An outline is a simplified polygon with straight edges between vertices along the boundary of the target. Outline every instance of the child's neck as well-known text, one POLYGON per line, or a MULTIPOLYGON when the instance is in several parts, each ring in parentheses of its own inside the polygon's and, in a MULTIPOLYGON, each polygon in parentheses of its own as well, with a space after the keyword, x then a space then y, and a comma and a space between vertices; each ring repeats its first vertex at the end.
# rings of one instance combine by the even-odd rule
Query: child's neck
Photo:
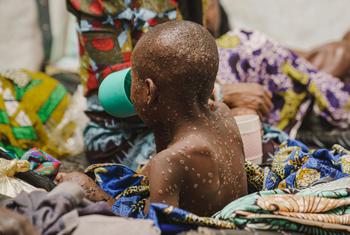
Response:
POLYGON ((187 133, 192 130, 206 126, 205 123, 209 124, 208 123, 209 117, 211 112, 208 107, 202 107, 200 108, 188 109, 184 109, 183 108, 181 112, 177 110, 170 112, 163 119, 153 130, 155 137, 155 141, 157 149, 157 153, 167 148, 173 142, 180 139, 187 133))

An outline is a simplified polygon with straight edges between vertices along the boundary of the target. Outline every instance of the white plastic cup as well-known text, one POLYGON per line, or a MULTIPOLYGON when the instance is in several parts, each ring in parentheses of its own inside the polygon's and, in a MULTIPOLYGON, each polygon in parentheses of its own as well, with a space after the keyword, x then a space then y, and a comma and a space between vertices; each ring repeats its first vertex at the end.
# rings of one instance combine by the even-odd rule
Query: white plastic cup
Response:
POLYGON ((261 125, 260 120, 258 115, 243 115, 241 116, 235 116, 235 120, 238 126, 241 136, 243 143, 245 158, 245 159, 250 161, 256 164, 262 164, 262 159, 263 153, 262 148, 261 125))

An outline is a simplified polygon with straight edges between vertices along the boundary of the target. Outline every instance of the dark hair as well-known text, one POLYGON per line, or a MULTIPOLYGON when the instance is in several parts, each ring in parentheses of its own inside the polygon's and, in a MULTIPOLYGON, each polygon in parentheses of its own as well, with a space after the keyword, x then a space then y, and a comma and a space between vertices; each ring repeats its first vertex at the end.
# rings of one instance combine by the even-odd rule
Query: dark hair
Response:
MULTIPOLYGON (((202 0, 180 0, 178 1, 179 7, 179 9, 184 20, 186 20, 194 22, 202 25, 203 21, 203 11, 202 0)), ((218 37, 222 36, 230 30, 230 26, 228 17, 226 12, 221 3, 219 3, 220 16, 221 16, 220 22, 219 33, 218 37)))
POLYGON ((184 20, 186 20, 194 22, 198 24, 202 24, 203 22, 203 11, 202 0, 178 0, 179 9, 184 20))
POLYGON ((230 30, 230 26, 228 17, 226 12, 221 4, 222 3, 219 3, 220 7, 221 23, 220 22, 219 35, 218 34, 219 38, 221 36, 228 32, 230 30))

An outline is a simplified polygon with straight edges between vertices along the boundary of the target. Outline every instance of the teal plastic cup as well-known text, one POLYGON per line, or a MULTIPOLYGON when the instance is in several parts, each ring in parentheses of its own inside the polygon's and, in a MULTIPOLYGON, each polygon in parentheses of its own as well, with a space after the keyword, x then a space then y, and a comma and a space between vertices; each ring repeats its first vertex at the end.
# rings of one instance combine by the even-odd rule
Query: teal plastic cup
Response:
POLYGON ((106 112, 115 117, 124 118, 136 115, 136 112, 130 98, 131 88, 131 67, 123 70, 109 74, 102 82, 99 88, 98 96, 100 103, 106 112))

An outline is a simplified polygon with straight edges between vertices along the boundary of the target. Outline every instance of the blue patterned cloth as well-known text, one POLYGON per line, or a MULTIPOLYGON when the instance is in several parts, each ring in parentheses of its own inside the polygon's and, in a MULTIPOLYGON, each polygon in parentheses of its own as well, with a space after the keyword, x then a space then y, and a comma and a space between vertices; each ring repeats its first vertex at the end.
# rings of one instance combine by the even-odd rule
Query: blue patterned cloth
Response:
POLYGON ((135 171, 140 165, 144 165, 155 152, 156 146, 155 148, 154 136, 150 129, 146 127, 144 123, 136 120, 132 121, 120 119, 115 119, 109 116, 102 119, 100 116, 103 110, 96 95, 94 95, 87 98, 87 113, 91 121, 88 124, 85 129, 84 134, 85 153, 90 163, 98 163, 111 162, 126 165, 135 171))
POLYGON ((153 220, 156 226, 160 228, 163 234, 176 234, 193 229, 196 229, 200 226, 210 227, 214 228, 225 229, 233 229, 236 227, 233 223, 207 217, 201 217, 184 210, 170 206, 165 204, 157 203, 152 203, 150 207, 148 218, 153 220))
POLYGON ((163 234, 176 234, 180 232, 195 229, 199 226, 204 226, 225 229, 231 229, 235 227, 232 223, 218 220, 208 217, 201 217, 181 209, 170 206, 165 204, 153 203, 150 206, 149 213, 147 216, 144 211, 145 206, 150 194, 149 187, 149 183, 146 177, 135 172, 125 166, 117 164, 97 164, 89 167, 86 171, 87 174, 93 174, 97 183, 103 190, 116 199, 115 203, 112 207, 112 211, 117 215, 124 217, 140 218, 153 220, 156 226, 160 228, 163 234))
POLYGON ((144 209, 146 201, 149 196, 149 187, 147 178, 145 176, 138 174, 126 166, 118 164, 95 164, 86 169, 86 173, 93 173, 93 174, 98 185, 107 193, 112 197, 117 199, 115 203, 112 208, 112 211, 116 214, 125 217, 141 218, 145 218, 146 216, 144 212, 144 209))
POLYGON ((349 151, 338 145, 334 145, 332 149, 330 150, 325 149, 311 150, 302 143, 296 140, 290 139, 283 143, 274 155, 271 168, 265 168, 264 175, 264 181, 263 190, 271 190, 277 188, 283 189, 288 188, 295 188, 299 189, 306 188, 326 178, 333 180, 336 180, 348 176, 350 172, 350 158, 349 151))
MULTIPOLYGON (((320 213, 310 211, 309 213, 295 213, 303 215, 303 219, 297 221, 291 216, 280 216, 277 211, 272 212, 260 207, 257 203, 258 200, 265 197, 270 197, 269 200, 273 200, 273 196, 289 195, 289 198, 285 198, 287 207, 292 207, 294 211, 301 211, 308 207, 311 211, 320 206, 326 207, 310 200, 309 196, 314 196, 321 197, 324 199, 328 198, 341 200, 344 199, 348 200, 350 196, 350 177, 346 177, 341 179, 323 184, 316 185, 302 190, 292 189, 278 189, 262 191, 244 196, 230 203, 224 208, 214 215, 215 218, 232 222, 239 228, 244 229, 251 229, 273 231, 282 231, 300 234, 327 235, 345 235, 350 233, 344 229, 349 227, 343 224, 343 230, 339 228, 339 224, 333 224, 335 220, 329 219, 326 224, 324 219, 330 216, 348 217, 350 212, 350 206, 348 205, 336 208, 329 206, 327 211, 320 213), (296 203, 296 200, 291 200, 294 196, 306 196, 304 203, 296 203), (264 218, 260 216, 269 216, 269 218, 264 218), (310 218, 309 214, 313 215, 313 219, 310 218), (337 227, 338 229, 332 229, 332 226, 337 227), (245 215, 239 212, 245 212, 245 215)), ((348 221, 344 217, 342 221, 348 221)))

